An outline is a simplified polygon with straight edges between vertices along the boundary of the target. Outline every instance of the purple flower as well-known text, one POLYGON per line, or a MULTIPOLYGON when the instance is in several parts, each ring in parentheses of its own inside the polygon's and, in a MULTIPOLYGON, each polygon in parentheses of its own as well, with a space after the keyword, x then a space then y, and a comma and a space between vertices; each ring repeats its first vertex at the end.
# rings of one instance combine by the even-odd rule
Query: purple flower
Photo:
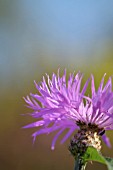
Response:
POLYGON ((35 141, 36 136, 40 135, 41 134, 48 134, 52 132, 57 131, 57 132, 52 142, 51 149, 54 149, 55 144, 57 139, 62 132, 66 130, 64 129, 69 129, 67 133, 61 141, 61 143, 65 142, 73 132, 77 129, 79 129, 79 126, 75 123, 80 120, 83 121, 84 119, 83 115, 79 112, 79 111, 83 104, 83 99, 89 80, 89 78, 86 82, 81 91, 81 81, 83 76, 81 73, 77 73, 74 77, 74 73, 70 75, 67 82, 66 81, 66 71, 65 69, 64 74, 61 78, 59 74, 59 69, 57 74, 56 76, 53 72, 52 79, 51 81, 48 75, 46 75, 47 79, 47 83, 44 76, 43 81, 38 84, 35 81, 35 84, 39 94, 30 94, 30 97, 25 98, 26 103, 29 108, 33 109, 33 113, 30 113, 32 117, 36 118, 37 121, 24 127, 25 128, 37 127, 41 127, 41 129, 37 131, 33 134, 34 139, 35 141))
POLYGON ((48 78, 43 77, 43 81, 38 84, 35 83, 38 93, 36 94, 30 94, 30 98, 28 95, 25 99, 27 106, 33 110, 33 113, 30 115, 35 118, 37 122, 35 122, 23 127, 25 128, 38 127, 42 127, 33 134, 34 141, 37 135, 44 134, 48 134, 52 132, 57 131, 56 135, 54 137, 52 142, 51 149, 54 149, 56 141, 63 131, 68 130, 68 131, 61 141, 63 144, 75 130, 81 131, 80 130, 87 131, 87 130, 95 133, 102 136, 102 138, 107 145, 110 146, 109 139, 106 137, 105 132, 107 130, 113 130, 113 97, 111 77, 103 88, 105 74, 102 79, 99 87, 97 91, 95 90, 94 79, 93 74, 91 77, 92 79, 91 84, 91 88, 92 96, 90 97, 85 95, 86 90, 90 79, 88 79, 81 90, 81 83, 83 76, 81 73, 74 74, 70 74, 70 75, 66 83, 66 70, 61 78, 58 70, 57 76, 53 72, 52 78, 51 80, 47 74, 46 77, 48 78))
MULTIPOLYGON (((113 98, 112 85, 112 81, 110 76, 107 82, 103 88, 104 80, 104 78, 106 74, 105 73, 102 79, 99 87, 97 91, 95 90, 94 79, 93 74, 92 77, 91 89, 92 95, 91 100, 93 111, 92 109, 91 123, 94 124, 94 122, 97 126, 98 124, 98 128, 103 129, 106 131, 107 130, 113 130, 113 98)), ((109 147, 111 146, 108 138, 107 138, 105 134, 103 135, 102 136, 102 137, 104 141, 109 147)))

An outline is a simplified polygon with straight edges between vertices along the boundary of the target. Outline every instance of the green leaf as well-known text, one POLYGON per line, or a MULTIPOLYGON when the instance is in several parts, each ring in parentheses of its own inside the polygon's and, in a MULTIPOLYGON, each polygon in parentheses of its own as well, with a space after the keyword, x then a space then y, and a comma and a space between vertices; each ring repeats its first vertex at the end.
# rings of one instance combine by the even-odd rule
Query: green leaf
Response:
POLYGON ((108 167, 108 170, 113 170, 113 158, 105 158, 107 167, 108 167))
POLYGON ((113 170, 113 159, 111 158, 107 158, 103 157, 101 153, 96 150, 96 149, 92 147, 88 147, 88 148, 83 157, 84 162, 90 161, 94 161, 99 162, 103 164, 107 165, 108 169, 109 170, 113 170))
POLYGON ((92 147, 88 147, 88 148, 83 157, 84 160, 87 161, 96 161, 101 163, 106 164, 106 162, 104 158, 101 154, 102 153, 99 153, 96 149, 92 147))

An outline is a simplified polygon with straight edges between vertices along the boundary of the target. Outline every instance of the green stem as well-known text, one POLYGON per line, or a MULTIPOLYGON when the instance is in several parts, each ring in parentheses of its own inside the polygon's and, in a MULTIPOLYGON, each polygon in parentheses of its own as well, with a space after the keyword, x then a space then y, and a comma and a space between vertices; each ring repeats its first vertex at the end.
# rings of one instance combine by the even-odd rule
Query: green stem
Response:
POLYGON ((86 166, 86 162, 85 164, 80 156, 78 156, 75 162, 75 166, 74 170, 85 170, 86 166))

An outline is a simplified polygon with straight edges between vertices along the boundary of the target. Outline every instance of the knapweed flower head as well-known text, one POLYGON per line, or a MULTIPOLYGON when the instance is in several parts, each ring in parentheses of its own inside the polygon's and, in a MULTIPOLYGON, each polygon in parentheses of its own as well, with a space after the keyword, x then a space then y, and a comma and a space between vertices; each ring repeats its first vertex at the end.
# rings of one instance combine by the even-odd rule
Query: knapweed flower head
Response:
POLYGON ((99 136, 102 136, 102 138, 107 145, 110 146, 109 140, 106 136, 104 131, 113 129, 113 97, 111 76, 107 82, 104 87, 104 79, 105 75, 104 75, 97 91, 95 90, 95 86, 93 74, 84 84, 81 89, 81 82, 84 75, 80 73, 74 74, 70 74, 66 82, 66 69, 64 72, 63 76, 59 76, 59 69, 57 75, 53 73, 51 80, 48 74, 43 78, 42 82, 38 83, 38 85, 35 81, 35 85, 38 91, 37 94, 31 94, 25 98, 25 103, 26 101, 28 107, 34 111, 30 115, 37 120, 29 125, 24 126, 24 128, 39 127, 41 128, 33 134, 34 141, 37 135, 44 134, 48 134, 52 132, 56 131, 55 135, 52 142, 51 148, 54 149, 56 141, 61 134, 67 129, 68 130, 66 134, 60 142, 63 143, 71 136, 73 132, 78 131, 76 135, 72 138, 70 144, 69 149, 73 155, 80 150, 81 147, 83 151, 89 146, 92 146, 99 150, 101 149, 100 138, 99 136), (89 85, 89 81, 91 81, 91 93, 92 93, 91 97, 85 94, 87 89, 89 85))

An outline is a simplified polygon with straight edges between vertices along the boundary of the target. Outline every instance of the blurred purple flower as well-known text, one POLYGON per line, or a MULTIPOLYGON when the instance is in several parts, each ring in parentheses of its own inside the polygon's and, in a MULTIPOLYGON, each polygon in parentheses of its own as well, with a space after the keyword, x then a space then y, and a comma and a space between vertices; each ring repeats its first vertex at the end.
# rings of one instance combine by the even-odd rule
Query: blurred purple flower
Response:
POLYGON ((41 127, 41 129, 37 131, 32 135, 35 141, 36 135, 44 134, 48 134, 52 132, 57 131, 57 132, 52 142, 51 149, 55 149, 54 148, 56 141, 65 129, 69 129, 65 136, 61 141, 61 143, 64 143, 75 130, 79 130, 83 126, 89 127, 92 125, 98 127, 98 135, 100 134, 107 145, 110 146, 110 143, 104 132, 107 130, 113 129, 113 100, 112 83, 110 77, 103 89, 104 77, 103 77, 97 92, 95 91, 94 78, 92 75, 92 82, 91 86, 92 96, 90 97, 84 96, 90 79, 87 80, 81 91, 81 81, 83 76, 80 72, 75 75, 71 73, 66 83, 66 70, 61 78, 58 69, 58 73, 56 76, 53 72, 52 81, 47 74, 47 82, 43 76, 43 81, 39 84, 35 84, 39 94, 30 94, 30 98, 28 95, 25 99, 28 107, 34 110, 31 116, 37 119, 37 121, 28 125, 24 126, 24 128, 41 127))

